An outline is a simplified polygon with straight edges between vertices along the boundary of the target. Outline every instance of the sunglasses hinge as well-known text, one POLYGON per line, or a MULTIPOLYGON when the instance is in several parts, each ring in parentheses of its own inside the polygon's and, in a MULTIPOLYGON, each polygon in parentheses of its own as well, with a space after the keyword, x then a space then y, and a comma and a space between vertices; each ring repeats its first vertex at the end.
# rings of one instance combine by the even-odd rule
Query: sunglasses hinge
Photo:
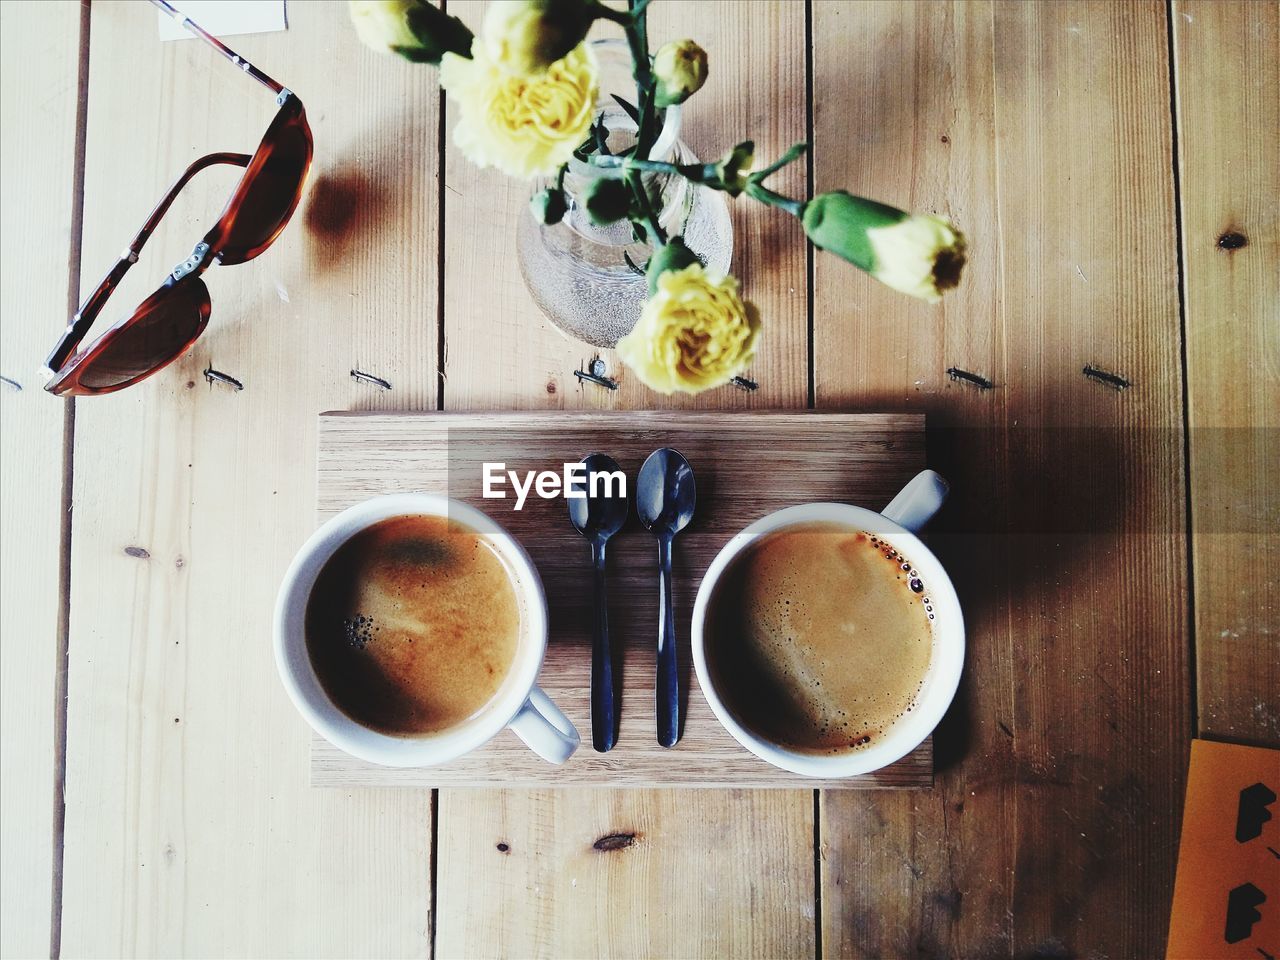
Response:
POLYGON ((209 244, 202 241, 196 244, 190 257, 178 264, 171 273, 173 279, 178 280, 198 269, 204 261, 210 250, 209 244))

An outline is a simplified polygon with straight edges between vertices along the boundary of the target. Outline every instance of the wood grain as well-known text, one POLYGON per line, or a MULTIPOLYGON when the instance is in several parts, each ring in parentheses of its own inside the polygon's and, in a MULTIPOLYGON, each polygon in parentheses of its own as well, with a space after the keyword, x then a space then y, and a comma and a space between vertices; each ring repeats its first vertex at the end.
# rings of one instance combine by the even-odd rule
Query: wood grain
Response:
POLYGON ((508 731, 456 762, 432 768, 396 769, 362 763, 318 738, 312 748, 312 781, 320 785, 551 785, 748 787, 918 788, 932 785, 932 753, 928 743, 902 761, 864 777, 818 781, 774 768, 743 749, 715 718, 686 659, 682 683, 687 703, 682 741, 672 750, 656 744, 653 711, 658 572, 653 539, 634 516, 609 545, 610 631, 622 687, 620 733, 616 749, 601 755, 590 749, 590 677, 592 626, 589 549, 567 521, 565 501, 531 498, 516 512, 512 501, 482 498, 483 464, 503 463, 513 471, 555 470, 595 449, 612 455, 633 483, 643 459, 661 442, 678 448, 695 467, 698 490, 697 514, 675 547, 677 629, 685 644, 700 576, 732 535, 762 516, 795 503, 841 500, 879 508, 924 466, 924 422, 916 415, 684 413, 571 414, 558 412, 511 414, 329 415, 320 420, 318 510, 322 519, 366 498, 390 492, 443 491, 492 515, 529 551, 541 575, 550 613, 550 644, 538 682, 577 726, 585 745, 562 767, 546 764, 508 731), (763 484, 757 460, 742 451, 768 449, 777 468, 763 484))
POLYGON ((814 875, 812 858, 796 856, 798 850, 812 851, 812 791, 721 791, 714 794, 714 813, 690 791, 545 790, 536 792, 444 790, 441 801, 474 804, 465 830, 440 830, 439 862, 451 868, 438 887, 439 932, 436 954, 441 957, 799 957, 814 953, 814 875))
POLYGON ((1273 2, 1177 3, 1173 7, 1183 249, 1198 723, 1201 735, 1270 746, 1280 745, 1280 498, 1275 487, 1280 473, 1280 217, 1280 158, 1275 145, 1280 125, 1280 5, 1273 2))
MULTIPOLYGON (((70 955, 424 955, 429 950, 430 804, 425 792, 313 791, 306 772, 307 729, 281 689, 269 652, 273 598, 287 562, 314 525, 315 413, 329 407, 435 406, 436 283, 435 256, 405 258, 404 249, 436 250, 437 96, 430 75, 359 45, 342 4, 292 4, 286 33, 233 38, 232 46, 297 92, 307 105, 317 147, 310 185, 294 220, 273 248, 245 266, 213 268, 206 276, 214 304, 210 330, 186 357, 138 387, 81 404, 76 433, 63 951, 70 955), (242 392, 204 381, 209 365, 243 382, 242 392), (352 367, 390 380, 390 393, 352 380, 352 367)), ((272 97, 198 41, 158 42, 155 10, 144 3, 93 3, 84 239, 84 279, 91 285, 179 170, 208 150, 252 150, 275 111, 272 97)), ((108 312, 114 317, 144 295, 208 228, 234 182, 219 170, 203 175, 183 193, 108 312)))
MULTIPOLYGON (((448 889, 436 937, 441 955, 720 955, 724 944, 742 944, 741 955, 799 955, 813 952, 816 932, 809 905, 797 914, 797 884, 812 890, 812 791, 771 792, 755 809, 768 813, 768 830, 736 815, 728 794, 654 791, 590 791, 557 800, 557 816, 570 823, 647 823, 655 836, 715 836, 714 853, 704 841, 672 846, 659 875, 644 857, 619 860, 607 873, 609 904, 627 907, 573 912, 573 923, 537 924, 537 895, 571 891, 577 842, 549 829, 537 834, 547 841, 523 878, 535 891, 535 897, 508 903, 504 912, 478 930, 469 925, 471 916, 495 916, 487 869, 469 853, 494 843, 488 825, 499 815, 530 824, 553 823, 546 793, 492 794, 443 789, 439 795, 439 892, 448 889), (659 921, 664 916, 697 919, 697 924, 659 921), (751 909, 752 923, 741 923, 743 909, 751 909)), ((472 168, 450 143, 446 151, 445 400, 446 409, 697 407, 797 407, 806 403, 808 369, 807 290, 804 253, 794 222, 741 201, 734 206, 735 270, 744 276, 744 293, 760 304, 766 329, 752 374, 761 386, 753 395, 728 387, 691 399, 664 399, 644 389, 610 358, 610 373, 623 379, 616 393, 578 385, 571 372, 593 353, 563 340, 540 316, 523 288, 514 257, 514 216, 525 214, 526 186, 472 168)), ((691 35, 704 45, 711 58, 711 79, 684 111, 684 138, 702 156, 713 156, 754 134, 759 156, 774 156, 805 135, 805 6, 736 0, 711 4, 654 4, 651 42, 691 35)), ((449 10, 478 25, 481 6, 452 0, 449 10)), ((804 195, 802 167, 777 180, 780 188, 804 195)))
MULTIPOLYGON (((813 374, 820 405, 929 413, 931 463, 953 479, 956 497, 931 542, 954 572, 972 623, 967 682, 935 741, 940 780, 932 792, 822 793, 816 823, 811 791, 440 791, 439 955, 801 955, 837 955, 1158 955, 1162 950, 1191 716, 1183 475, 1189 463, 1200 732, 1208 736, 1277 744, 1275 524, 1277 328, 1277 7, 1273 0, 1157 3, 812 2, 816 182, 951 216, 968 231, 972 257, 964 287, 935 309, 902 299, 825 257, 815 261, 813 374), (1176 302, 1175 169, 1185 272, 1183 329, 1176 302), (1122 394, 1080 377, 1086 362, 1130 379, 1122 394), (946 379, 951 365, 992 378, 990 392, 946 379), (1184 334, 1187 410, 1177 367, 1184 334)), ((306 788, 308 734, 281 692, 265 652, 274 586, 313 521, 317 410, 435 407, 439 297, 446 304, 444 404, 450 408, 802 407, 809 370, 805 259, 794 222, 736 203, 736 269, 767 320, 754 395, 727 388, 691 401, 662 401, 625 374, 617 394, 579 385, 571 374, 592 352, 561 339, 527 300, 514 260, 512 217, 524 213, 525 187, 473 169, 450 145, 442 172, 434 72, 367 54, 352 38, 342 4, 289 3, 290 32, 231 41, 306 100, 318 143, 313 185, 281 243, 255 263, 212 273, 213 326, 191 355, 145 386, 77 406, 63 948, 67 955, 423 955, 431 949, 431 818, 426 792, 306 788), (236 394, 201 379, 210 363, 246 383, 236 394), (353 367, 390 380, 390 395, 348 379, 353 367)), ((0 382, 0 638, 4 773, 0 780, 0 955, 41 955, 49 942, 57 579, 63 409, 40 394, 32 372, 62 325, 72 194, 76 6, 5 2, 3 17, 3 302, 0 318, 0 382)), ((209 149, 251 150, 271 114, 269 98, 196 43, 156 43, 154 10, 97 0, 92 19, 84 281, 93 283, 174 175, 209 149)), ((712 80, 686 110, 685 139, 707 157, 752 134, 762 159, 805 137, 805 3, 654 4, 655 40, 690 34, 712 52, 712 80)), ((231 180, 211 171, 186 190, 111 311, 131 307, 188 251, 225 199, 231 180)), ((481 7, 454 0, 449 8, 477 25, 481 7)), ((802 167, 777 183, 803 196, 802 167)))
POLYGON ((953 480, 953 497, 930 541, 956 578, 970 631, 967 676, 955 706, 934 736, 939 782, 930 796, 821 796, 823 952, 841 956, 1154 955, 1163 950, 1190 723, 1176 243, 1165 14, 1161 4, 814 4, 815 188, 847 187, 909 208, 949 215, 969 233, 971 263, 963 287, 936 309, 904 300, 824 256, 815 261, 815 376, 819 406, 868 403, 929 413, 930 464, 953 480), (1126 377, 1133 386, 1119 393, 1081 375, 1086 363, 1126 377), (947 379, 953 365, 994 381, 986 391, 947 379))
POLYGON ((69 406, 45 394, 39 369, 66 323, 75 193, 78 81, 81 41, 79 4, 62 1, 43 5, 0 4, 0 167, 0 208, 4 209, 0 241, 4 278, 0 291, 0 461, 0 719, 0 749, 5 761, 0 783, 0 847, 4 852, 0 881, 0 957, 43 956, 50 950, 56 876, 60 861, 57 779, 60 775, 57 715, 61 650, 63 499, 69 406))

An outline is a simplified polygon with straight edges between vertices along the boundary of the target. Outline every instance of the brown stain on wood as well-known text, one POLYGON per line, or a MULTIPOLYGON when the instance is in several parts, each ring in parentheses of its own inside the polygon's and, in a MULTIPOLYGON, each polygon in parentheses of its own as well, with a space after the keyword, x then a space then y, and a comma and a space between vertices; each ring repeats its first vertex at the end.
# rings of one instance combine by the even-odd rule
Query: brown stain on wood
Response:
POLYGON ((1230 230, 1220 235, 1216 242, 1217 249, 1230 253, 1247 246, 1248 240, 1244 234, 1234 230, 1230 230))
POLYGON ((593 849, 599 852, 610 852, 627 848, 634 845, 637 841, 637 834, 617 832, 603 835, 593 843, 593 849))

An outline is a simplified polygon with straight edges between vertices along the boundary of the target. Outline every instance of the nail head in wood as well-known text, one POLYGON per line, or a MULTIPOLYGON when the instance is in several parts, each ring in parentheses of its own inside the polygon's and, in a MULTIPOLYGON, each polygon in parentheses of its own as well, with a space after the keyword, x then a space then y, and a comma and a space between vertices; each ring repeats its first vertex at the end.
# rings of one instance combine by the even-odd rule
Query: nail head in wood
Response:
POLYGON ((983 390, 989 390, 994 387, 994 383, 987 378, 982 376, 953 366, 946 370, 948 377, 953 381, 969 383, 983 390))
POLYGON ((1131 385, 1130 381, 1116 374, 1108 372, 1087 364, 1083 369, 1084 376, 1096 382, 1109 386, 1118 391, 1127 390, 1131 385))
POLYGON ((243 383, 237 379, 210 367, 204 371, 204 376, 209 383, 217 382, 231 387, 237 392, 244 389, 243 383))

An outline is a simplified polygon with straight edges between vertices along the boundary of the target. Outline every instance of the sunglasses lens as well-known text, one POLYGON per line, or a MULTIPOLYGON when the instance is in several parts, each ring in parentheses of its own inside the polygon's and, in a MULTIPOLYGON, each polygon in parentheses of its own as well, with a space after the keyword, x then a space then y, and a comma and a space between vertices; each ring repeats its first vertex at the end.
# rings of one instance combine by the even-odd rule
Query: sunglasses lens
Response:
POLYGON ((225 265, 240 263, 255 257, 269 245, 287 222, 298 199, 311 154, 310 134, 304 119, 279 127, 274 136, 268 135, 265 162, 249 182, 219 256, 220 262, 225 265))
POLYGON ((106 389, 118 386, 159 369, 180 355, 198 335, 209 313, 208 291, 201 279, 189 277, 160 290, 141 305, 130 323, 110 334, 100 351, 85 366, 78 379, 83 386, 94 389, 106 389))

